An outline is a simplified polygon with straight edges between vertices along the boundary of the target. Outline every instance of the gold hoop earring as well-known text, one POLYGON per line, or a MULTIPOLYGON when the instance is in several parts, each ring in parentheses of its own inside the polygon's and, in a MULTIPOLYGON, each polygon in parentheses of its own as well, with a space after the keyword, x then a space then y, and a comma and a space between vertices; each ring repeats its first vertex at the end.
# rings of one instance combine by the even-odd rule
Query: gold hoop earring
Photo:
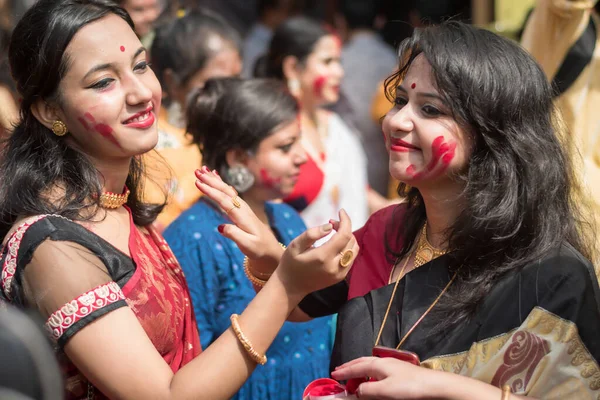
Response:
POLYGON ((64 136, 68 132, 67 129, 66 125, 61 121, 57 120, 53 122, 52 126, 52 130, 55 135, 60 137, 64 136))

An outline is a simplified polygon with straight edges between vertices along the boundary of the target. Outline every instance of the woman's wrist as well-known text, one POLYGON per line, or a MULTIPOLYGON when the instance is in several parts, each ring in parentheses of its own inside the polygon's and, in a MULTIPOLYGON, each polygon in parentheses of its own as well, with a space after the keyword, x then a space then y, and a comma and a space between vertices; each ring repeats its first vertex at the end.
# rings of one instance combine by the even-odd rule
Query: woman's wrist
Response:
POLYGON ((281 268, 277 268, 265 286, 266 287, 269 285, 274 285, 281 286, 285 292, 292 310, 310 293, 307 292, 297 285, 297 280, 291 279, 286 279, 286 275, 281 273, 281 268))
POLYGON ((423 390, 428 393, 423 393, 426 398, 432 398, 450 400, 501 400, 502 396, 502 390, 489 384, 479 381, 475 379, 447 372, 431 370, 432 374, 427 384, 423 386, 423 390))
POLYGON ((276 242, 276 244, 271 245, 269 250, 261 257, 253 258, 248 261, 249 267, 252 273, 257 277, 264 280, 274 272, 278 265, 285 250, 285 246, 276 242))

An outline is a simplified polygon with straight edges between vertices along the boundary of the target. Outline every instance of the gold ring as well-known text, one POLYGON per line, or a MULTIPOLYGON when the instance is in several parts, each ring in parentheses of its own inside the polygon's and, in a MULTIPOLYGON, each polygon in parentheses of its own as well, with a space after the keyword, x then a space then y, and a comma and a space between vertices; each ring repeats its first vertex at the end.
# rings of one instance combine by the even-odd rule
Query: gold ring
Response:
POLYGON ((241 206, 241 202, 240 204, 239 197, 237 196, 233 197, 232 196, 232 200, 233 206, 236 208, 240 208, 241 206))
POLYGON ((345 251, 341 252, 340 253, 341 257, 340 261, 340 265, 344 268, 348 267, 352 261, 354 253, 351 249, 346 249, 345 251))

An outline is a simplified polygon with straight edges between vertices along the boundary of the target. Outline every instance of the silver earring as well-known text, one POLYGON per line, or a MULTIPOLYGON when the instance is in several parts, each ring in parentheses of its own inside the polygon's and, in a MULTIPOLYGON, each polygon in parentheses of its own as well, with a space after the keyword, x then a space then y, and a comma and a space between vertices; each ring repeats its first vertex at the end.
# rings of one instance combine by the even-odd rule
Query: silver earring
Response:
POLYGON ((254 185, 255 180, 254 176, 245 166, 239 165, 235 165, 225 169, 225 173, 224 175, 228 183, 232 185, 239 193, 244 193, 254 185))
POLYGON ((295 79, 291 79, 287 81, 288 90, 293 94, 297 94, 300 89, 300 84, 299 80, 295 79))

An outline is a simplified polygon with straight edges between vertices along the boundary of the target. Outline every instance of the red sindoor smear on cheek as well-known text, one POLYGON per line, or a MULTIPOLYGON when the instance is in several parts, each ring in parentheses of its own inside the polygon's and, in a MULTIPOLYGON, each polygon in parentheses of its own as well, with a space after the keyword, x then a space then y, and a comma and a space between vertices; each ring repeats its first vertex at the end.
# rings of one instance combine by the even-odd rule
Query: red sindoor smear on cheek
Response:
POLYGON ((120 46, 120 50, 121 52, 125 52, 125 47, 124 46, 120 46))
POLYGON ((436 175, 440 174, 445 171, 453 159, 455 154, 456 143, 446 143, 443 136, 439 136, 432 142, 432 159, 424 169, 417 172, 412 164, 406 169, 406 173, 414 179, 417 179, 425 177, 430 177, 435 168, 441 163, 441 168, 436 175))
POLYGON ((265 169, 261 169, 260 172, 261 179, 264 185, 271 188, 273 187, 281 181, 281 178, 275 179, 272 178, 265 169))
POLYGON ((87 131, 91 130, 90 129, 89 125, 87 123, 84 119, 80 117, 79 119, 78 117, 78 120, 82 125, 85 129, 87 131))
MULTIPOLYGON (((121 148, 121 146, 113 135, 113 130, 107 125, 102 123, 98 124, 95 123, 95 118, 88 112, 84 114, 86 119, 90 121, 93 125, 93 130, 95 131, 108 140, 116 146, 121 148)), ((85 126, 88 131, 89 129, 88 125, 85 122, 85 120, 80 119, 80 122, 85 126)))
POLYGON ((323 90, 327 80, 328 79, 324 76, 320 76, 315 79, 315 80, 313 84, 313 87, 315 95, 321 97, 322 95, 323 90))

